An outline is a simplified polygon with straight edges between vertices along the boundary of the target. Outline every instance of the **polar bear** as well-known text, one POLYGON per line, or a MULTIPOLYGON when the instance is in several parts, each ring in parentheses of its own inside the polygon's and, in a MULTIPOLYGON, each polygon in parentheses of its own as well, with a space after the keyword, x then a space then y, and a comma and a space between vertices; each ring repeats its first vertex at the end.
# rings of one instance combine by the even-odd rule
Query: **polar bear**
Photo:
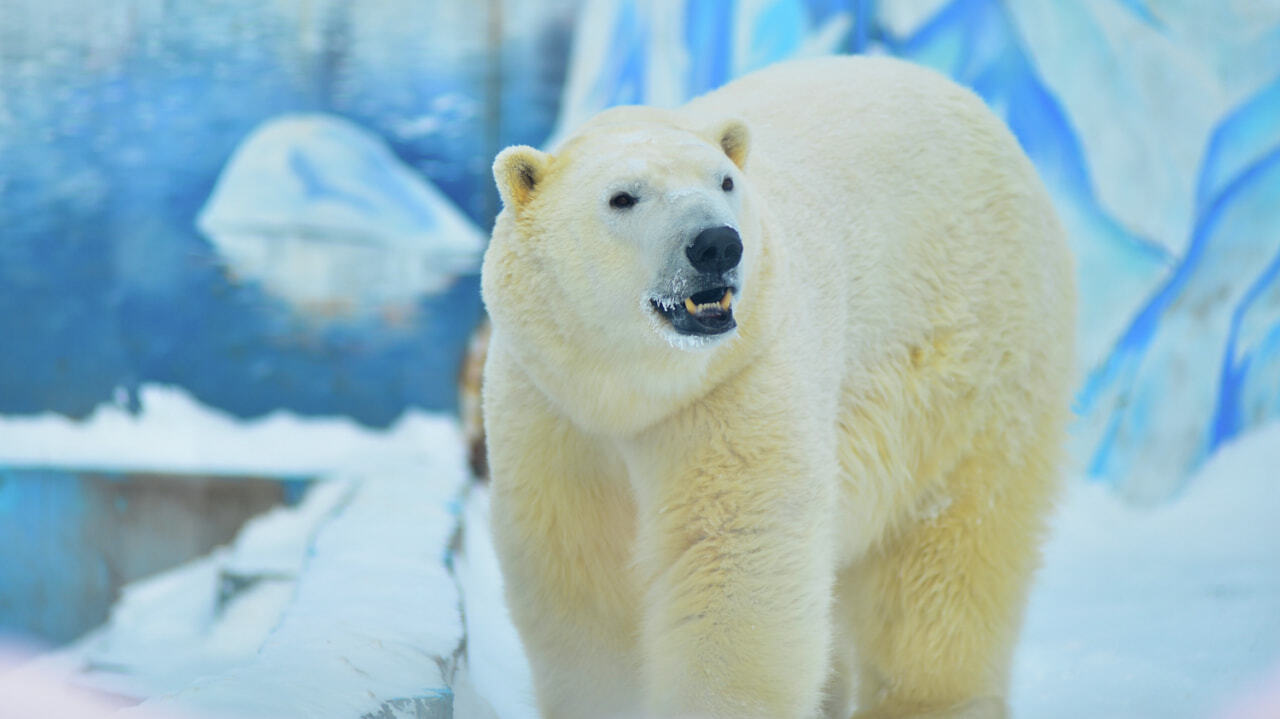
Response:
POLYGON ((974 94, 927 70, 884 57, 803 60, 763 69, 676 109, 617 108, 593 118, 551 154, 520 145, 500 152, 493 168, 503 203, 483 265, 482 292, 492 323, 483 395, 492 482, 492 524, 509 607, 530 661, 539 709, 545 718, 658 717, 871 717, 1004 716, 1011 654, 1056 482, 1072 383, 1074 319, 1073 261, 1046 191, 1014 138, 974 94))

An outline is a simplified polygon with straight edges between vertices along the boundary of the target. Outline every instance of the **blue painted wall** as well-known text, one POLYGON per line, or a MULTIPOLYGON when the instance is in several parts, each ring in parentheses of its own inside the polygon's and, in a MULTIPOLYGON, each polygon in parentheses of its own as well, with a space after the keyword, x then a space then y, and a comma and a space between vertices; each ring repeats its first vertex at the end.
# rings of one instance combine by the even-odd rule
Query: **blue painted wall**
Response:
POLYGON ((486 232, 495 206, 488 166, 499 145, 542 141, 552 122, 566 58, 569 26, 553 17, 489 54, 483 4, 441 26, 415 2, 397 3, 405 35, 384 54, 358 37, 377 31, 345 3, 304 3, 288 13, 289 3, 175 3, 155 12, 153 3, 126 2, 81 9, 103 25, 100 35, 76 32, 86 21, 80 11, 57 15, 60 6, 17 0, 0 22, 0 177, 0 413, 25 414, 51 410, 80 418, 124 388, 136 399, 136 387, 148 381, 182 386, 204 403, 249 419, 280 407, 304 414, 346 414, 368 425, 385 426, 408 407, 451 410, 456 402, 455 378, 464 343, 482 315, 475 277, 462 278, 442 295, 424 297, 413 311, 392 317, 308 318, 255 284, 236 282, 193 222, 234 148, 259 123, 284 113, 325 112, 351 119, 384 140, 402 161, 438 187, 486 232), (504 101, 521 109, 500 118, 484 109, 496 87, 504 101), (431 49, 457 33, 473 38, 441 55, 431 49))
MULTIPOLYGON (((364 127, 487 232, 496 204, 487 168, 496 149, 511 143, 541 144, 560 121, 624 102, 675 101, 703 92, 763 64, 807 52, 883 52, 932 66, 974 89, 1006 120, 1046 179, 1070 232, 1079 262, 1082 365, 1073 453, 1090 474, 1147 501, 1167 498, 1218 447, 1280 413, 1280 176, 1280 17, 1276 2, 1259 0, 1248 22, 1249 63, 1229 64, 1232 47, 1209 47, 1230 25, 1230 16, 1197 38, 1195 7, 1138 1, 1009 4, 991 0, 925 1, 909 22, 901 4, 863 0, 794 0, 655 3, 636 0, 454 3, 236 2, 218 4, 121 2, 66 12, 70 0, 10 0, 0 24, 0 384, 0 413, 25 414, 51 410, 78 417, 145 382, 176 383, 205 403, 247 418, 281 407, 305 414, 340 413, 382 427, 408 407, 451 409, 462 343, 481 315, 474 277, 460 279, 445 294, 421 297, 413 311, 316 319, 251 282, 236 281, 193 222, 233 150, 259 123, 286 113, 326 111, 364 127), (1146 70, 1126 75, 1125 37, 1137 52, 1155 48, 1177 63, 1193 56, 1238 97, 1208 128, 1187 207, 1165 209, 1192 214, 1185 237, 1159 238, 1120 211, 1105 189, 1151 182, 1150 175, 1110 177, 1082 122, 1089 112, 1062 79, 1061 58, 1028 38, 1045 38, 1038 16, 1081 58, 1109 57, 1114 74, 1087 78, 1102 90, 1125 84, 1140 99, 1146 70)), ((1132 133, 1177 121, 1156 109, 1132 133)))

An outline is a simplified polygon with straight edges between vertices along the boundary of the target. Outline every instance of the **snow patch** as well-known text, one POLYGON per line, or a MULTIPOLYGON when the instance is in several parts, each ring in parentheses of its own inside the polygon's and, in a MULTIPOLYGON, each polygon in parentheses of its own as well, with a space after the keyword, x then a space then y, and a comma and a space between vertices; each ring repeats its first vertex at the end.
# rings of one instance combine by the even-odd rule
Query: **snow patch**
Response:
POLYGON ((1015 666, 1012 692, 1015 715, 1051 719, 1058 717, 1203 717, 1280 661, 1280 522, 1280 486, 1275 482, 1280 461, 1280 424, 1272 424, 1225 447, 1198 472, 1185 493, 1167 505, 1145 511, 1130 507, 1101 485, 1074 481, 1060 507, 1031 600, 1015 666))
POLYGON ((101 405, 83 422, 50 412, 32 416, 0 416, 0 466, 44 466, 101 470, 152 471, 167 473, 241 474, 275 476, 315 476, 360 463, 364 458, 419 453, 423 447, 436 445, 446 419, 416 410, 407 412, 386 431, 371 430, 345 417, 303 417, 279 410, 257 419, 245 421, 200 403, 181 388, 145 384, 138 392, 143 411, 136 415, 117 405, 101 405))

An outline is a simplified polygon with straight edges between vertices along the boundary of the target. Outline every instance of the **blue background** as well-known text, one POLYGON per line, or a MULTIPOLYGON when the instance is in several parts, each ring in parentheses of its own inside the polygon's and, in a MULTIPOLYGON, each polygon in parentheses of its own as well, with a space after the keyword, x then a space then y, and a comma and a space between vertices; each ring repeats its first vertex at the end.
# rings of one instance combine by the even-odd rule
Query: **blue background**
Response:
MULTIPOLYGON (((910 3, 922 9, 913 23, 889 22, 891 5, 867 0, 793 0, 654 3, 547 0, 532 3, 302 2, 161 3, 137 1, 80 7, 71 1, 9 0, 0 29, 0 414, 26 415, 49 410, 81 418, 106 401, 137 407, 137 388, 146 383, 176 384, 205 404, 248 419, 279 408, 303 414, 340 414, 384 428, 409 407, 448 411, 456 406, 456 374, 466 338, 482 316, 474 276, 460 278, 443 294, 422 296, 410 315, 317 318, 250 283, 235 280, 194 221, 236 145, 260 123, 285 113, 323 112, 349 119, 369 131, 487 232, 497 207, 488 168, 495 151, 511 143, 543 144, 561 123, 618 103, 681 101, 767 63, 811 51, 823 28, 836 27, 821 51, 889 53, 932 66, 976 90, 1007 121, 1046 180, 1068 225, 1080 264, 1082 360, 1073 451, 1080 469, 1144 502, 1167 500, 1219 446, 1280 413, 1280 182, 1280 24, 1250 36, 1276 67, 1218 116, 1199 151, 1188 236, 1159 239, 1116 214, 1098 193, 1100 156, 1090 157, 1073 108, 1046 78, 1044 59, 1010 5, 992 0, 910 3), (677 32, 657 20, 675 12, 677 32), (672 52, 687 58, 673 73, 672 52)), ((1090 23, 1192 49, 1200 41, 1179 29, 1176 3, 1104 0, 1096 3, 1018 5, 1057 11, 1064 37, 1090 23)), ((1113 54, 1116 72, 1090 81, 1141 86, 1143 76, 1126 70, 1117 49, 1080 34, 1080 56, 1113 54)), ((1158 129, 1176 118, 1155 108, 1144 121, 1158 129)), ((1226 79, 1244 69, 1227 63, 1211 68, 1226 79)), ((1136 173, 1122 180, 1139 188, 1152 176, 1136 173)))

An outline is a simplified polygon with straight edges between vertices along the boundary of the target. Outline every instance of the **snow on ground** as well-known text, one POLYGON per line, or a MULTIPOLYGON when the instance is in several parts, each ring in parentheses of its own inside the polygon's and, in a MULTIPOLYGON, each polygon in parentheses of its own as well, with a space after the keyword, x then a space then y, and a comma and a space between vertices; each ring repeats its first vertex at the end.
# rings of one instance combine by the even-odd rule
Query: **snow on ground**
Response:
POLYGON ((1187 491, 1168 505, 1140 512, 1124 506, 1102 486, 1075 482, 1063 502, 1031 602, 1014 676, 1014 706, 1019 717, 1204 717, 1280 662, 1280 455, 1280 424, 1273 424, 1224 447, 1189 483, 1187 491))
MULTIPOLYGON (((449 685, 462 635, 458 590, 448 569, 449 544, 458 525, 458 499, 468 479, 463 439, 453 418, 411 412, 387 433, 364 430, 345 420, 300 418, 281 412, 257 422, 242 423, 197 403, 181 391, 144 387, 142 415, 134 417, 107 406, 82 425, 47 416, 30 420, 0 418, 0 464, 49 463, 113 468, 304 474, 319 477, 297 506, 280 508, 249 521, 232 544, 179 567, 126 586, 107 624, 72 645, 9 671, 0 668, 0 719, 14 706, 57 705, 53 689, 67 684, 92 690, 118 705, 146 700, 134 715, 269 717, 447 716, 452 699, 449 685)), ((98 716, 69 708, 61 716, 98 716)))
POLYGON ((334 518, 318 530, 292 600, 275 628, 250 660, 215 676, 201 678, 175 693, 145 702, 132 716, 146 717, 155 712, 243 719, 391 717, 449 717, 453 696, 449 686, 463 633, 458 590, 446 566, 448 547, 456 527, 456 500, 467 478, 461 437, 452 425, 440 420, 435 442, 418 454, 387 458, 338 475, 360 484, 334 518))
MULTIPOLYGON (((1208 717, 1263 678, 1280 660, 1280 449, 1280 424, 1274 424, 1222 449, 1194 478, 1185 494, 1162 508, 1138 511, 1126 506, 1104 486, 1074 480, 1061 503, 1030 605, 1015 664, 1011 702, 1015 716, 1042 719, 1167 719, 1208 717)), ((488 497, 481 489, 473 493, 467 510, 464 552, 457 562, 468 631, 468 675, 477 693, 486 698, 499 719, 534 719, 528 669, 502 600, 501 581, 487 527, 488 497)), ((1275 713, 1256 713, 1249 717, 1280 716, 1280 706, 1275 713)))
POLYGON ((0 416, 0 466, 49 466, 97 470, 156 471, 167 473, 259 474, 267 476, 312 476, 348 466, 360 458, 418 453, 437 436, 439 419, 422 411, 408 411, 386 431, 368 429, 346 417, 304 417, 280 410, 248 422, 204 405, 180 388, 147 384, 140 389, 141 414, 131 414, 121 405, 101 404, 89 418, 80 422, 52 412, 31 416, 0 416))
MULTIPOLYGON (((338 479, 296 506, 251 522, 231 547, 130 588, 108 625, 72 649, 34 665, 119 696, 170 696, 150 704, 164 708, 234 710, 237 714, 289 716, 324 705, 329 717, 376 697, 364 710, 434 711, 450 700, 461 719, 519 719, 535 717, 527 665, 503 602, 500 578, 488 531, 488 496, 484 487, 473 488, 464 510, 465 539, 448 576, 445 544, 457 521, 450 507, 464 481, 461 439, 454 424, 439 417, 409 415, 386 434, 363 431, 340 420, 306 420, 279 414, 247 426, 200 407, 182 392, 146 387, 141 418, 104 407, 86 427, 50 418, 0 419, 0 461, 56 456, 60 464, 172 467, 176 463, 201 470, 309 472, 327 464, 338 479), (468 660, 452 678, 452 649, 464 626, 468 660), (430 695, 426 675, 452 680, 453 695, 430 695), (189 432, 191 454, 176 452, 189 432), (454 578, 462 590, 460 616, 454 578)), ((1280 424, 1273 424, 1221 449, 1172 503, 1135 511, 1104 486, 1074 480, 1063 497, 1030 605, 1013 675, 1012 700, 1015 717, 1207 718, 1280 666, 1280 424)))
POLYGON ((349 501, 357 483, 343 479, 317 482, 296 507, 280 507, 249 521, 230 546, 218 548, 206 556, 125 586, 106 624, 38 663, 41 670, 63 676, 79 686, 138 701, 179 691, 201 677, 217 675, 251 661, 292 601, 317 530, 349 501))
POLYGON ((455 573, 462 592, 467 641, 466 674, 471 689, 489 705, 476 708, 474 715, 459 715, 460 719, 536 719, 537 714, 533 707, 533 692, 526 658, 506 607, 502 589, 502 580, 489 529, 489 495, 487 486, 477 486, 471 491, 463 519, 464 534, 462 548, 455 558, 455 573))

